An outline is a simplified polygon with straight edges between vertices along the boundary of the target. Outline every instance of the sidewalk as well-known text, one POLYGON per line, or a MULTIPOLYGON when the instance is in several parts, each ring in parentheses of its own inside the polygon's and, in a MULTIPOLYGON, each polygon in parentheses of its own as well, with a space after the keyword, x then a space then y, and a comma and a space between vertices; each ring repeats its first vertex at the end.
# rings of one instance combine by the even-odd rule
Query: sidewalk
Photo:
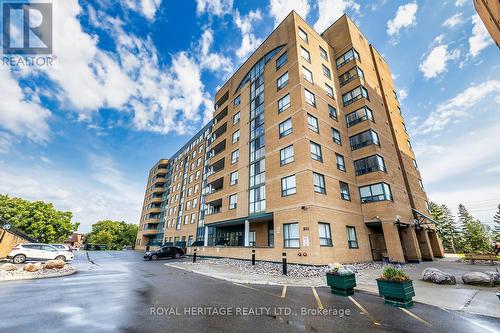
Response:
MULTIPOLYGON (((425 262, 420 264, 410 265, 404 270, 412 278, 416 294, 414 301, 431 305, 450 310, 455 310, 496 317, 500 318, 500 303, 496 294, 496 287, 483 287, 464 285, 461 279, 462 274, 472 271, 494 271, 498 266, 476 264, 458 263, 455 258, 446 258, 432 262, 425 262), (426 282, 420 280, 422 271, 429 266, 454 275, 457 281, 457 285, 439 285, 426 282)), ((208 261, 200 260, 195 264, 188 262, 168 263, 164 265, 193 272, 199 274, 240 284, 258 284, 295 286, 300 287, 327 287, 325 277, 308 277, 304 278, 283 276, 273 276, 243 271, 236 267, 228 264, 216 263, 212 260, 208 261)), ((357 286, 355 290, 379 295, 376 280, 382 274, 382 269, 363 269, 356 274, 357 286)))

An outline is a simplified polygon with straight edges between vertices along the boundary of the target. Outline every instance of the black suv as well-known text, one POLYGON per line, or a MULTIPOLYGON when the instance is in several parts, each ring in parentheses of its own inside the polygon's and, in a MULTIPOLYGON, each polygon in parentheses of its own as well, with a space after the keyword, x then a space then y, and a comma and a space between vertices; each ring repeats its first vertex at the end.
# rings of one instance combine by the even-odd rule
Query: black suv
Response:
POLYGON ((144 255, 144 259, 147 260, 157 260, 157 259, 169 257, 174 258, 179 258, 184 255, 184 251, 179 247, 175 246, 164 246, 159 249, 155 251, 146 251, 144 255))

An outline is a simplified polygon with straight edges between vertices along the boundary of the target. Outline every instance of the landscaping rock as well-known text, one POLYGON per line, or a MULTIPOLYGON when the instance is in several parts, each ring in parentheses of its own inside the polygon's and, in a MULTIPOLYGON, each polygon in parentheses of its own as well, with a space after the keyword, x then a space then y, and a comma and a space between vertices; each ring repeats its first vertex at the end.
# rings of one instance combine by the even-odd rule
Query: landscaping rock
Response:
POLYGON ((464 284, 477 285, 489 286, 493 286, 494 285, 492 277, 484 273, 480 272, 471 272, 463 275, 462 278, 464 284))
POLYGON ((495 285, 500 285, 500 274, 499 272, 491 271, 487 271, 484 273, 491 277, 492 280, 495 285))
POLYGON ((45 269, 60 269, 64 268, 65 264, 65 262, 61 260, 50 260, 46 262, 44 266, 45 269))
POLYGON ((40 266, 38 266, 35 264, 34 264, 29 263, 24 266, 23 270, 29 272, 34 272, 38 271, 40 266))
POLYGON ((450 274, 446 273, 434 268, 426 268, 422 273, 422 280, 425 281, 440 284, 456 285, 456 280, 454 276, 450 274))
POLYGON ((0 266, 0 270, 9 271, 13 271, 17 270, 17 266, 13 264, 9 263, 7 263, 0 266))

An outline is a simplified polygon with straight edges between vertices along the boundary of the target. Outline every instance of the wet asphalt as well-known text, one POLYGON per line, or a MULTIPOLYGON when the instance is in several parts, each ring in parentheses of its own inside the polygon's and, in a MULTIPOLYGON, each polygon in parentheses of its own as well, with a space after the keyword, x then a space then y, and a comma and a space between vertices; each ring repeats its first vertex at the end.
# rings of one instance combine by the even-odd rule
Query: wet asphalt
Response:
POLYGON ((290 287, 236 284, 165 266, 170 259, 155 261, 143 261, 141 253, 133 251, 110 251, 106 252, 89 252, 89 259, 85 252, 78 252, 73 263, 79 270, 77 274, 66 277, 24 281, 0 282, 0 332, 184 332, 398 332, 499 332, 500 319, 448 310, 417 303, 408 310, 383 305, 383 299, 375 295, 359 293, 350 298, 332 295, 327 288, 290 287))

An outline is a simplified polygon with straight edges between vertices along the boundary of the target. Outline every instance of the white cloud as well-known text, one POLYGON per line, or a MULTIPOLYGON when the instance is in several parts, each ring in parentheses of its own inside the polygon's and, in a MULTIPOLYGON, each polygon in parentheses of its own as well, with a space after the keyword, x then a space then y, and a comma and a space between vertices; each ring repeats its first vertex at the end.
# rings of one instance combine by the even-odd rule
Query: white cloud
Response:
POLYGON ((196 0, 197 4, 196 10, 198 15, 200 15, 206 12, 212 15, 219 16, 223 16, 227 14, 231 13, 233 6, 233 0, 196 0))
POLYGON ((217 71, 222 71, 226 73, 232 73, 233 67, 232 60, 229 58, 217 53, 211 53, 210 49, 212 46, 214 38, 213 30, 208 28, 204 32, 199 42, 200 56, 199 54, 200 64, 201 68, 206 68, 214 72, 217 71))
MULTIPOLYGON (((494 107, 495 104, 500 105, 500 81, 496 80, 491 80, 468 88, 454 97, 438 105, 437 109, 430 114, 422 124, 418 128, 417 134, 426 134, 438 131, 444 128, 449 123, 458 118, 467 116, 467 111, 481 102, 489 96, 496 97, 496 99, 492 98, 488 102, 494 107)), ((495 141, 490 140, 490 144, 495 141)))
POLYGON ((153 20, 161 4, 162 0, 141 0, 141 9, 144 16, 149 20, 153 20))
MULTIPOLYGON (((49 140, 50 130, 48 120, 51 115, 50 111, 39 104, 36 96, 30 97, 20 86, 9 70, 7 66, 0 66, 0 127, 20 137, 26 137, 35 142, 42 143, 49 140)), ((6 143, 8 136, 4 134, 1 141, 6 143)))
POLYGON ((6 132, 0 131, 0 154, 5 154, 9 153, 12 147, 13 143, 13 142, 15 139, 13 136, 6 132))
POLYGON ((242 36, 241 46, 236 50, 236 54, 239 59, 244 59, 249 55, 262 43, 262 39, 256 37, 253 32, 253 24, 258 21, 262 20, 262 15, 260 10, 250 11, 247 15, 241 16, 238 10, 234 13, 234 22, 241 32, 242 36))
POLYGON ((289 13, 293 10, 299 14, 302 18, 307 19, 310 9, 309 0, 270 0, 269 7, 270 14, 274 19, 274 26, 277 27, 286 17, 289 13))
POLYGON ((423 73, 425 78, 428 79, 433 78, 446 71, 447 67, 447 63, 452 60, 458 59, 460 54, 459 50, 448 51, 448 45, 439 45, 434 47, 431 51, 419 66, 420 71, 423 73))
POLYGON ((444 27, 452 28, 458 25, 463 23, 462 17, 462 13, 457 13, 446 20, 443 24, 444 27))
POLYGON ((493 41, 489 33, 480 18, 478 14, 472 16, 473 29, 472 27, 472 35, 469 39, 469 53, 472 57, 476 57, 482 50, 488 46, 493 44, 493 41))
POLYGON ((315 30, 321 33, 325 30, 334 22, 339 18, 349 9, 353 10, 357 12, 360 8, 360 5, 353 0, 318 0, 318 9, 319 15, 318 19, 314 25, 315 30))
POLYGON ((456 0, 455 5, 455 6, 460 7, 465 5, 469 0, 456 0))
POLYGON ((405 5, 399 6, 395 17, 387 22, 387 32, 390 36, 397 35, 402 28, 407 28, 416 25, 416 14, 418 7, 417 2, 413 2, 405 5))
POLYGON ((399 101, 403 102, 401 101, 403 101, 408 97, 408 93, 406 89, 401 89, 398 91, 398 95, 399 101))

